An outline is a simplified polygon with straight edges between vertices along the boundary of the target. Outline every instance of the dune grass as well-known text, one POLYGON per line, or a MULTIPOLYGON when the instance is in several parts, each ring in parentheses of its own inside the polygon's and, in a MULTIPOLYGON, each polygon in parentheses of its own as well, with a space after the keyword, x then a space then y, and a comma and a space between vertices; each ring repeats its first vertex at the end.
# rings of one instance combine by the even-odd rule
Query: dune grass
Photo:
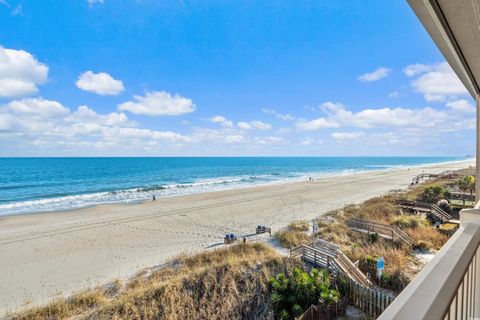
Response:
POLYGON ((98 288, 96 289, 75 294, 67 299, 61 300, 57 300, 49 304, 45 307, 39 308, 34 308, 18 314, 7 316, 7 319, 22 319, 28 320, 32 319, 36 320, 53 319, 65 319, 88 312, 88 311, 102 306, 106 304, 108 300, 108 293, 102 288, 98 288))
POLYGON ((310 224, 304 220, 294 221, 289 224, 286 228, 275 233, 274 236, 279 242, 282 246, 289 249, 297 246, 301 244, 305 244, 311 242, 311 237, 307 233, 310 228, 310 224))
POLYGON ((46 306, 31 309, 21 313, 10 315, 8 319, 163 319, 260 319, 265 318, 272 309, 269 299, 269 279, 279 272, 285 272, 289 264, 270 247, 259 243, 236 244, 227 248, 204 252, 191 256, 183 256, 173 260, 168 267, 138 275, 114 290, 109 286, 77 294, 70 298, 56 301, 46 306))

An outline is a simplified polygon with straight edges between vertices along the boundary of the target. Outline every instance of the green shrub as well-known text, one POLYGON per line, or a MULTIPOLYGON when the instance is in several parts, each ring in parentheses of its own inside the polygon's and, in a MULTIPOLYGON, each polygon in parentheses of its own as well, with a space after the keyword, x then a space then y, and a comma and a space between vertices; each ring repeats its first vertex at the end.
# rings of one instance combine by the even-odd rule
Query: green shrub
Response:
POLYGON ((365 255, 363 261, 364 259, 364 264, 370 269, 372 270, 376 268, 377 260, 378 260, 378 256, 374 255, 365 255))
POLYGON ((378 233, 370 233, 368 236, 369 242, 374 243, 378 242, 379 237, 378 233))
POLYGON ((402 290, 405 286, 405 281, 403 277, 399 271, 397 271, 392 274, 386 273, 388 272, 383 272, 381 277, 380 278, 381 280, 380 285, 383 287, 389 288, 394 291, 398 292, 402 290))
POLYGON ((404 215, 400 216, 394 217, 393 224, 401 228, 410 228, 414 229, 419 227, 422 226, 428 226, 428 221, 419 217, 415 216, 409 216, 404 215))
POLYGON ((439 200, 446 199, 450 198, 451 195, 449 191, 444 188, 440 186, 436 185, 437 186, 432 186, 428 187, 419 195, 418 200, 425 202, 436 204, 439 200))
POLYGON ((450 204, 447 199, 441 199, 437 204, 441 209, 448 213, 452 213, 452 208, 450 204))
POLYGON ((286 274, 280 273, 270 279, 271 293, 270 300, 274 307, 277 319, 294 319, 300 316, 308 308, 313 304, 321 303, 326 304, 334 303, 338 301, 340 297, 339 291, 334 288, 329 275, 327 271, 323 270, 320 271, 314 268, 308 273, 299 268, 295 268, 286 274))

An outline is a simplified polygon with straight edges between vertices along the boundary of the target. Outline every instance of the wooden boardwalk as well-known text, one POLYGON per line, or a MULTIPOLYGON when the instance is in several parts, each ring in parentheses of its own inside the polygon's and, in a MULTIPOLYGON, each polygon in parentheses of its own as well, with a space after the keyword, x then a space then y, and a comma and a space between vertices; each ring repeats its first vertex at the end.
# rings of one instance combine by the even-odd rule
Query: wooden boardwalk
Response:
POLYGON ((426 173, 422 173, 412 178, 412 183, 417 185, 420 181, 428 179, 440 177, 442 178, 453 179, 458 177, 462 175, 452 170, 447 170, 438 174, 426 173))
POLYGON ((304 261, 312 264, 312 265, 327 269, 335 273, 339 274, 363 285, 368 287, 372 284, 370 281, 356 265, 341 251, 339 246, 323 240, 318 239, 309 245, 301 245, 294 248, 290 251, 290 257, 299 257, 304 261))
POLYGON ((412 183, 417 184, 421 181, 427 179, 429 179, 434 178, 439 176, 439 174, 438 174, 423 173, 418 175, 413 178, 412 179, 412 183))
POLYGON ((363 232, 368 234, 375 233, 382 237, 393 241, 397 241, 402 242, 406 244, 411 247, 411 246, 415 245, 415 240, 409 236, 402 230, 396 226, 389 225, 377 223, 365 220, 357 219, 355 218, 348 221, 347 220, 347 224, 351 229, 359 232, 363 232))
POLYGON ((435 204, 425 203, 426 202, 413 201, 398 199, 395 202, 397 207, 415 212, 416 213, 426 213, 431 214, 443 222, 447 222, 452 219, 452 216, 448 213, 435 204))

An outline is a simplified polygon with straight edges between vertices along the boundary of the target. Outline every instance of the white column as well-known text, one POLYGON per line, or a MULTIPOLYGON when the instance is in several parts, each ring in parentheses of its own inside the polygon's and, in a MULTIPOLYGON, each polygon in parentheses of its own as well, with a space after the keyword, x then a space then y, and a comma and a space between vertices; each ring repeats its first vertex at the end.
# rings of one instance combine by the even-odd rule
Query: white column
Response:
MULTIPOLYGON (((474 278, 474 286, 476 289, 476 293, 473 302, 475 307, 474 318, 476 319, 480 319, 480 296, 479 292, 480 288, 480 247, 478 247, 476 255, 476 267, 473 268, 475 273, 474 278)), ((466 225, 464 224, 471 223, 480 224, 480 210, 478 206, 474 208, 470 209, 464 209, 460 211, 460 219, 461 225, 466 225)), ((478 163, 478 157, 477 159, 477 165, 478 163)))
POLYGON ((476 172, 475 187, 475 200, 477 203, 480 199, 480 94, 477 93, 476 98, 476 167, 475 174, 476 172))

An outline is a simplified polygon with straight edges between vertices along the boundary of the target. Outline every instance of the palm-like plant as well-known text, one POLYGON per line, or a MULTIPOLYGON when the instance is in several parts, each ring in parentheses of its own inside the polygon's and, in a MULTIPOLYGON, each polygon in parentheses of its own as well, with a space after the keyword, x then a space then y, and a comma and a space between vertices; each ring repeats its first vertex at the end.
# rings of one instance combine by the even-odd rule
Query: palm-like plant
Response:
POLYGON ((475 190, 475 177, 470 175, 471 176, 467 176, 463 179, 465 180, 468 187, 469 192, 470 190, 470 195, 472 195, 474 190, 475 190))
POLYGON ((314 304, 323 303, 328 304, 333 302, 337 302, 340 297, 339 293, 333 286, 331 282, 330 276, 326 270, 320 270, 313 268, 310 273, 306 272, 298 267, 286 275, 284 273, 280 273, 270 279, 270 283, 272 290, 270 300, 276 311, 278 319, 289 319, 300 316, 310 305, 314 304))
POLYGON ((463 205, 465 205, 465 193, 469 190, 471 195, 472 195, 475 188, 475 177, 473 176, 466 176, 462 179, 458 179, 455 184, 462 192, 462 197, 463 205))
POLYGON ((433 186, 431 186, 426 188, 419 196, 419 200, 422 201, 430 203, 437 203, 439 200, 446 199, 450 198, 451 195, 449 191, 442 187, 437 185, 433 186))

